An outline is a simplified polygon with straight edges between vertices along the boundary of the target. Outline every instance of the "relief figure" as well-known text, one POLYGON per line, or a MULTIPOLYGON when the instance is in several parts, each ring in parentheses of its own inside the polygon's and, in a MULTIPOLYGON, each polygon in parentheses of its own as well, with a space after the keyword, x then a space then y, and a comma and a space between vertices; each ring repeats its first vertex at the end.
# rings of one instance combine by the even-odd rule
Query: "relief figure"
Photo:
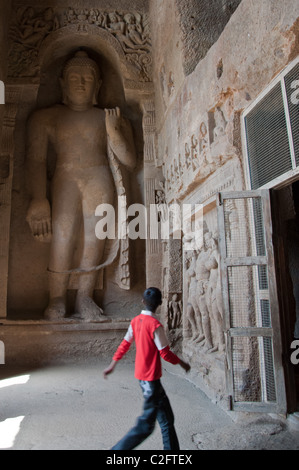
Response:
POLYGON ((214 321, 217 339, 213 342, 216 343, 210 352, 218 351, 222 352, 225 348, 222 315, 223 311, 222 306, 222 299, 221 282, 219 264, 219 254, 217 242, 217 235, 214 234, 213 236, 209 237, 207 242, 210 251, 209 258, 207 261, 206 266, 210 273, 209 279, 206 292, 206 301, 210 314, 210 318, 214 321))
POLYGON ((206 351, 212 352, 213 345, 212 343, 211 326, 210 321, 209 312, 206 300, 206 294, 210 273, 209 269, 207 269, 206 264, 209 258, 209 254, 208 241, 211 236, 210 232, 204 233, 203 247, 199 251, 196 263, 197 295, 197 299, 202 319, 202 323, 203 331, 205 338, 204 346, 206 351))
POLYGON ((172 299, 173 300, 169 301, 168 308, 168 327, 170 330, 179 328, 181 326, 182 314, 182 303, 178 298, 178 293, 177 295, 176 293, 172 295, 172 299))
MULTIPOLYGON (((202 323, 201 312, 198 305, 197 292, 196 267, 196 250, 191 250, 186 252, 185 267, 188 284, 188 298, 186 312, 186 325, 191 324, 191 341, 197 342, 201 342, 204 338, 202 323)), ((188 326, 186 329, 188 330, 188 326)))

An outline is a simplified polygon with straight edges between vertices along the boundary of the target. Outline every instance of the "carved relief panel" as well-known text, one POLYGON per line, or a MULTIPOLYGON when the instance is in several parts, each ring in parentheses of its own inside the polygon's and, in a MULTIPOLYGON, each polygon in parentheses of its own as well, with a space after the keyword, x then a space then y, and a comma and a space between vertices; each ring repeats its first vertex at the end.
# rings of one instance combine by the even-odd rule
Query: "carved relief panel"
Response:
POLYGON ((185 251, 184 256, 184 297, 186 301, 184 311, 184 339, 195 346, 199 348, 204 352, 209 354, 217 351, 224 352, 224 339, 222 319, 222 298, 220 280, 220 272, 218 242, 218 236, 217 232, 212 233, 205 224, 202 247, 198 249, 185 251))
POLYGON ((110 41, 115 41, 122 52, 125 60, 131 65, 135 72, 136 79, 142 82, 151 82, 152 68, 152 63, 150 51, 151 46, 148 19, 147 13, 106 11, 93 8, 82 9, 70 8, 66 9, 52 8, 44 8, 33 6, 22 6, 17 9, 14 21, 10 28, 9 36, 10 40, 10 51, 9 76, 14 78, 29 77, 35 78, 39 76, 40 68, 39 52, 42 45, 52 32, 63 32, 65 28, 70 28, 75 32, 84 34, 107 33, 110 41))
MULTIPOLYGON (((190 190, 193 186, 200 184, 207 179, 229 160, 236 156, 238 152, 231 143, 231 127, 225 119, 223 109, 217 107, 208 113, 205 119, 199 120, 199 124, 195 132, 190 133, 188 140, 183 141, 179 138, 177 155, 170 155, 164 158, 164 171, 169 201, 175 198, 182 199, 190 190)), ((180 135, 179 129, 177 134, 180 135)))

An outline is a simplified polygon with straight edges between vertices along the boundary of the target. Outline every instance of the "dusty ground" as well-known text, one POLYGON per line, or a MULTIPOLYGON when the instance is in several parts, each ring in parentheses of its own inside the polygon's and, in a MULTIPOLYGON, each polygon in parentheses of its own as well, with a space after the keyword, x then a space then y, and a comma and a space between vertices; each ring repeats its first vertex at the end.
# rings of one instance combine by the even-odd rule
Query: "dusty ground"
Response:
MULTIPOLYGON (((98 364, 64 365, 39 369, 28 369, 12 370, 5 366, 0 366, 0 449, 22 450, 94 450, 109 449, 134 423, 142 408, 142 397, 138 383, 134 378, 132 361, 123 360, 107 380, 103 379, 102 372, 108 363, 100 359, 98 364)), ((270 417, 240 422, 233 422, 228 414, 215 405, 195 386, 181 374, 176 375, 164 369, 162 381, 170 399, 176 418, 176 428, 182 450, 299 450, 299 431, 292 430, 284 423, 270 417)), ((158 425, 153 433, 137 450, 162 450, 162 442, 158 425)))

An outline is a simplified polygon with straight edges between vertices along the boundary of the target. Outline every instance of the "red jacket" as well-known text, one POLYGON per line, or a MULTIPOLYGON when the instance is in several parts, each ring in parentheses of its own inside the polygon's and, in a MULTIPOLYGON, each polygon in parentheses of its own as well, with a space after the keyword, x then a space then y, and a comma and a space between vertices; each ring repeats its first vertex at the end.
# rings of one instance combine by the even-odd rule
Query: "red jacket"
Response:
POLYGON ((170 350, 163 327, 157 318, 150 311, 142 311, 142 313, 133 319, 123 341, 122 341, 112 359, 118 362, 129 349, 134 339, 136 345, 135 368, 135 377, 139 380, 143 380, 150 381, 157 380, 162 376, 161 357, 168 362, 174 364, 178 364, 181 360, 170 350))

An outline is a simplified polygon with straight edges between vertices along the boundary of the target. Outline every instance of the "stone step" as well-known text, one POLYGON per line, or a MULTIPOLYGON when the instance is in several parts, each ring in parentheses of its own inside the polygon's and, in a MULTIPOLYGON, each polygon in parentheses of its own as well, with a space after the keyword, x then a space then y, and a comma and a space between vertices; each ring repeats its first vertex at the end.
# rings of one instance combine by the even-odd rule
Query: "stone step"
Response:
POLYGON ((299 411, 293 413, 289 415, 288 414, 287 421, 288 425, 293 429, 298 430, 299 432, 299 411))
POLYGON ((96 359, 101 356, 110 356, 114 353, 116 348, 122 340, 129 325, 129 319, 110 319, 108 318, 100 322, 60 321, 11 321, 2 319, 0 322, 0 340, 4 350, 4 361, 5 365, 28 364, 32 365, 51 364, 62 362, 96 359))

